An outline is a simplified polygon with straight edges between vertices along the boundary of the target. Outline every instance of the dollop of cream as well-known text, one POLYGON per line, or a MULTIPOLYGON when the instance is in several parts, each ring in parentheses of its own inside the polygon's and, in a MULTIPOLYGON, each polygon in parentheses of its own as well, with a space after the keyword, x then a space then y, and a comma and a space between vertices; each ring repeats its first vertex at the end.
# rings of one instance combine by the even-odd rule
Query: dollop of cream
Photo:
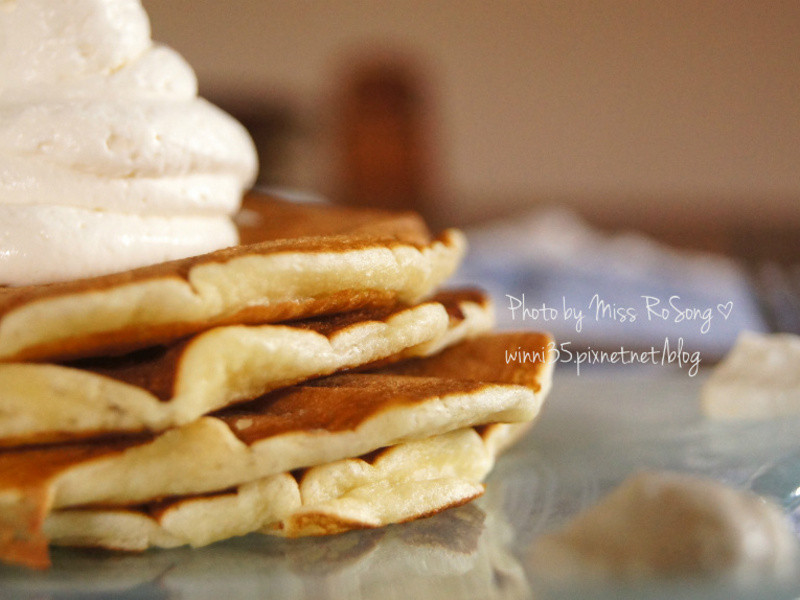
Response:
POLYGON ((776 334, 760 334, 752 332, 744 332, 738 338, 733 348, 719 365, 715 367, 711 375, 704 385, 701 394, 701 401, 704 413, 709 417, 723 419, 762 419, 800 415, 800 336, 786 333, 776 334))
POLYGON ((246 130, 231 117, 198 96, 195 73, 179 54, 151 41, 148 17, 138 0, 0 0, 0 285, 26 285, 93 276, 216 250, 239 242, 232 218, 239 208, 243 192, 252 185, 258 167, 254 146, 246 130))
POLYGON ((597 505, 580 514, 562 530, 539 538, 530 555, 537 572, 565 580, 637 581, 670 578, 709 578, 744 585, 750 585, 762 581, 790 580, 796 576, 798 545, 787 519, 778 506, 750 492, 737 490, 714 481, 673 472, 645 472, 629 478, 597 505))

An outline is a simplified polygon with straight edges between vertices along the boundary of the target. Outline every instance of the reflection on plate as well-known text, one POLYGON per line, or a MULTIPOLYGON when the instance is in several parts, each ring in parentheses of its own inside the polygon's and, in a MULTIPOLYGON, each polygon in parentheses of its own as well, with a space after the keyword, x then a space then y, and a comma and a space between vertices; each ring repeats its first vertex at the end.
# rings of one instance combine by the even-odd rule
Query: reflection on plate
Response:
POLYGON ((60 598, 174 598, 309 598, 355 599, 366 598, 526 598, 529 593, 522 567, 504 547, 512 533, 508 523, 491 523, 495 515, 502 516, 502 510, 491 509, 490 515, 474 503, 413 523, 322 538, 286 540, 256 534, 195 550, 152 551, 137 556, 57 549, 53 553, 53 568, 44 574, 9 568, 2 569, 1 597, 60 598))

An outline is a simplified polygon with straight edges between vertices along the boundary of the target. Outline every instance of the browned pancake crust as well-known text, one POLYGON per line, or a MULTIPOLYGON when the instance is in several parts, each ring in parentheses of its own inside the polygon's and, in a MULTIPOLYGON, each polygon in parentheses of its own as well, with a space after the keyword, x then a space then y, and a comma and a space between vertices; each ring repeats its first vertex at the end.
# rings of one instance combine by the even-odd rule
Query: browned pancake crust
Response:
POLYGON ((549 367, 541 360, 525 363, 521 363, 516 360, 505 360, 507 351, 511 357, 515 351, 521 349, 538 358, 545 357, 553 342, 548 334, 535 332, 513 332, 488 334, 464 341, 424 360, 413 359, 381 369, 381 373, 400 375, 423 376, 432 376, 480 381, 500 382, 527 386, 537 392, 541 389, 543 371, 549 367))
POLYGON ((424 244, 431 238, 422 217, 413 212, 394 212, 371 209, 359 209, 333 205, 292 203, 254 192, 244 198, 241 214, 237 221, 241 244, 250 244, 270 240, 301 237, 364 234, 389 236, 413 243, 424 244))
POLYGON ((244 443, 251 445, 260 440, 290 432, 322 430, 332 432, 355 430, 371 417, 399 406, 414 406, 432 397, 455 393, 477 392, 487 385, 481 382, 421 377, 378 375, 366 373, 358 374, 353 373, 332 376, 274 392, 251 403, 227 409, 215 415, 229 426, 232 432, 244 443))

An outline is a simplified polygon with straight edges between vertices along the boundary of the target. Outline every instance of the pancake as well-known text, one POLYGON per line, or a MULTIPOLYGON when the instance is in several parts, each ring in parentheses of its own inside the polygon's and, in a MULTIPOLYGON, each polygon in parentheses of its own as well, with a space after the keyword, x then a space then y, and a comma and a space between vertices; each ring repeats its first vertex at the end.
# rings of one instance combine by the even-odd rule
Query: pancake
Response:
POLYGON ((256 532, 292 538, 335 534, 356 529, 376 528, 429 516, 471 500, 483 494, 482 480, 489 474, 503 445, 494 444, 496 434, 523 431, 526 424, 499 424, 492 426, 462 429, 445 434, 381 449, 367 455, 269 477, 220 493, 186 497, 137 506, 110 508, 79 508, 54 511, 46 520, 43 530, 53 545, 100 547, 116 550, 141 551, 152 547, 171 548, 188 544, 197 547, 235 536, 256 532))
POLYGON ((175 340, 220 325, 270 323, 353 310, 362 307, 384 307, 399 302, 413 304, 430 295, 457 268, 466 246, 462 233, 450 229, 433 239, 417 216, 373 211, 360 212, 321 205, 294 205, 263 197, 249 200, 241 217, 242 238, 251 242, 211 253, 104 276, 61 283, 0 289, 0 361, 58 361, 123 353, 175 340))
POLYGON ((355 311, 334 316, 274 325, 218 327, 166 347, 149 348, 125 356, 86 359, 68 364, 0 363, 0 447, 48 443, 121 433, 155 432, 186 423, 231 404, 256 398, 271 390, 342 370, 380 361, 396 361, 407 357, 428 355, 458 341, 489 330, 493 324, 492 307, 487 297, 480 292, 464 290, 444 293, 418 305, 355 311))
POLYGON ((490 470, 494 459, 478 433, 470 428, 382 449, 363 457, 346 459, 299 471, 284 473, 246 484, 222 493, 184 498, 129 508, 81 508, 56 511, 47 518, 43 531, 53 544, 139 551, 152 547, 170 548, 188 544, 197 547, 231 537, 257 531, 288 537, 327 535, 355 529, 374 528, 427 516, 474 499, 483 493, 481 481, 490 470))
MULTIPOLYGON (((538 414, 553 366, 541 362, 507 363, 497 344, 470 345, 465 352, 473 361, 482 356, 501 377, 531 382, 531 387, 501 382, 438 378, 434 374, 444 366, 424 368, 425 359, 417 362, 417 375, 383 373, 348 373, 298 384, 154 436, 89 444, 76 443, 46 448, 10 450, 0 453, 0 559, 37 566, 47 565, 47 540, 40 527, 53 508, 136 505, 170 497, 217 492, 270 476, 367 454, 378 449, 482 424, 528 422, 538 414), (519 370, 535 372, 535 377, 520 376, 519 370)), ((523 343, 530 350, 544 350, 552 342, 543 334, 528 334, 523 343)), ((450 360, 466 360, 455 351, 450 360)))

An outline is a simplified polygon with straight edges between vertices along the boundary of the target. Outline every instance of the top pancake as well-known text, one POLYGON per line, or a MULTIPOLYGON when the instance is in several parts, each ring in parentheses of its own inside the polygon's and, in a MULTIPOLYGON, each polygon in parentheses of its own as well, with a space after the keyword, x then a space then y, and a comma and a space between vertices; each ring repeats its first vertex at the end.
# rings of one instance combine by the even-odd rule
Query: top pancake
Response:
POLYGON ((122 353, 170 341, 219 325, 278 322, 402 302, 413 303, 427 296, 453 273, 463 255, 465 244, 462 233, 450 229, 434 240, 419 217, 409 213, 396 214, 371 210, 364 211, 323 205, 294 204, 262 196, 248 197, 238 218, 242 245, 215 252, 105 276, 46 285, 0 288, 0 361, 51 361, 122 353))

